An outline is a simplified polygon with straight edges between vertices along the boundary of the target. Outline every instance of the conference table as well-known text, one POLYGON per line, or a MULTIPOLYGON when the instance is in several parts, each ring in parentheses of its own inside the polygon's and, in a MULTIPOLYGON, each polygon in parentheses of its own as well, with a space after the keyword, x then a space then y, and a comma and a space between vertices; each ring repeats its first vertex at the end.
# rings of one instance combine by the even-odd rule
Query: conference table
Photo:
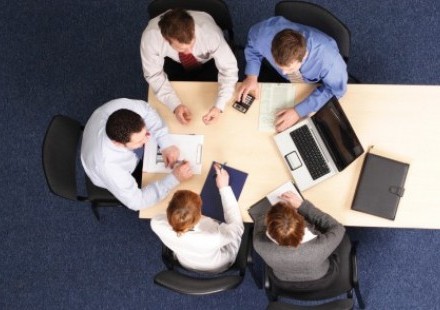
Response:
MULTIPOLYGON (((318 208, 334 217, 346 226, 418 228, 440 229, 440 199, 438 181, 440 174, 440 126, 437 120, 440 116, 440 86, 384 85, 349 84, 346 94, 339 100, 366 151, 373 145, 372 152, 410 163, 403 196, 400 200, 395 220, 389 220, 350 209, 365 153, 343 171, 311 188, 302 192, 303 196, 315 204, 318 208)), ((191 123, 185 126, 180 124, 170 110, 157 100, 150 88, 148 95, 148 102, 155 107, 166 122, 171 133, 204 135, 204 142, 202 160, 202 173, 181 184, 165 199, 156 205, 138 212, 141 219, 148 219, 159 213, 164 213, 174 191, 180 189, 188 189, 200 194, 212 161, 227 162, 228 166, 247 172, 248 176, 239 200, 242 217, 245 222, 252 222, 247 209, 276 188, 292 179, 290 172, 279 152, 273 138, 275 131, 258 131, 260 101, 256 100, 245 115, 232 108, 233 99, 216 122, 207 126, 202 122, 202 117, 213 104, 217 96, 217 82, 172 82, 173 86, 183 103, 189 106, 193 114, 191 123)), ((313 90, 313 84, 289 84, 295 88, 295 102, 299 102, 313 90)), ((163 174, 143 173, 143 185, 163 177, 163 174)))

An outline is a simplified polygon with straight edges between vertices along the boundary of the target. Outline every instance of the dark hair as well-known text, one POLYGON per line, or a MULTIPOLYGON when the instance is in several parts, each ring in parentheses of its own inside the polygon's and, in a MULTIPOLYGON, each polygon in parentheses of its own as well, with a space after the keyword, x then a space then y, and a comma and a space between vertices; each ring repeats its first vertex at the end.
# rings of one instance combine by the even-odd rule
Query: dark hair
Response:
POLYGON ((169 223, 173 229, 179 235, 191 229, 194 225, 198 223, 201 217, 201 213, 202 201, 200 195, 188 190, 180 190, 175 192, 167 208, 167 218, 169 223))
POLYGON ((266 215, 266 219, 267 231, 272 238, 277 241, 280 246, 292 246, 297 247, 301 242, 304 235, 305 227, 305 222, 303 217, 298 213, 296 209, 283 202, 279 202, 270 209, 266 215))
POLYGON ((271 49, 272 55, 275 61, 278 65, 285 66, 290 65, 293 61, 297 61, 301 62, 306 54, 306 42, 304 36, 298 32, 290 29, 284 29, 276 34, 272 41, 272 45, 271 49))
POLYGON ((133 133, 137 133, 141 131, 145 126, 145 122, 140 115, 130 110, 126 109, 121 109, 112 113, 109 117, 106 123, 106 133, 109 138, 117 142, 125 144, 129 142, 133 133))
POLYGON ((179 43, 188 44, 193 40, 195 31, 195 25, 194 21, 192 17, 188 12, 183 9, 179 8, 175 8, 167 12, 160 17, 159 26, 162 36, 167 40, 173 39, 178 41, 179 43))

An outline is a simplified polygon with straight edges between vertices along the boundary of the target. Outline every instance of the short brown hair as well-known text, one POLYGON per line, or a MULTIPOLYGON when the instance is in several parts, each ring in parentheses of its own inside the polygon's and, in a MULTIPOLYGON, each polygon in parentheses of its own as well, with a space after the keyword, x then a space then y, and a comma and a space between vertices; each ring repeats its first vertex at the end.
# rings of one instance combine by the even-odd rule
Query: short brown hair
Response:
POLYGON ((133 111, 126 109, 121 109, 112 113, 107 120, 106 125, 106 133, 109 138, 117 142, 125 144, 129 142, 133 133, 137 133, 141 131, 146 126, 144 120, 140 115, 133 111))
POLYGON ((191 229, 194 225, 198 223, 201 217, 201 211, 202 201, 199 195, 191 191, 187 190, 178 190, 173 196, 167 208, 167 218, 169 223, 173 229, 179 235, 191 229))
POLYGON ((171 39, 177 40, 180 43, 185 44, 189 44, 193 40, 195 31, 195 25, 194 21, 192 17, 188 12, 183 9, 179 8, 175 8, 167 12, 160 17, 159 26, 162 35, 168 42, 171 39))
POLYGON ((271 49, 272 55, 276 63, 281 66, 285 66, 290 65, 293 61, 297 61, 301 62, 306 54, 306 42, 304 36, 298 32, 290 29, 284 29, 276 34, 272 41, 272 45, 271 49))
POLYGON ((267 231, 272 238, 277 241, 280 246, 292 246, 296 247, 300 244, 303 237, 304 236, 305 224, 304 218, 298 213, 296 209, 283 202, 279 202, 270 209, 266 215, 266 219, 267 231))

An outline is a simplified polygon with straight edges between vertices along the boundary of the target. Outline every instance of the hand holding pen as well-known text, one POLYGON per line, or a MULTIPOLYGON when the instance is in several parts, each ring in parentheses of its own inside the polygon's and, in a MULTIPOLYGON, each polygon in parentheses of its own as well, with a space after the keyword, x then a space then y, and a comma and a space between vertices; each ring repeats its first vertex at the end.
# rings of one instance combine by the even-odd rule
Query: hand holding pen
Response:
POLYGON ((172 172, 179 181, 180 182, 182 182, 189 179, 193 176, 193 172, 192 170, 189 162, 185 160, 177 162, 176 162, 175 166, 174 164, 173 172, 172 172))
POLYGON ((227 171, 223 168, 226 163, 225 164, 215 163, 214 166, 214 168, 216 172, 216 182, 217 186, 219 189, 229 185, 229 175, 227 171))

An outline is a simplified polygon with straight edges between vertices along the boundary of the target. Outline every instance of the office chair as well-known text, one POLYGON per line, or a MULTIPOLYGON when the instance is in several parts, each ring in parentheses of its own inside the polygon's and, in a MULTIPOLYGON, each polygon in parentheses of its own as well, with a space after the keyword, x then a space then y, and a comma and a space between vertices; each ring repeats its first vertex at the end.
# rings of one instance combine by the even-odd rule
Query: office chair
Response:
POLYGON ((106 206, 113 206, 122 204, 107 190, 94 185, 86 175, 86 188, 88 196, 84 196, 78 195, 76 180, 76 166, 79 143, 84 128, 78 121, 62 115, 55 115, 52 119, 47 129, 43 144, 43 168, 48 186, 52 193, 67 199, 78 201, 87 201, 91 203, 91 208, 98 221, 100 219, 97 207, 106 206))
POLYGON ((216 23, 223 31, 225 35, 225 38, 233 50, 235 48, 233 27, 232 20, 229 10, 225 2, 221 0, 153 0, 148 7, 149 15, 151 19, 159 15, 172 8, 182 8, 188 10, 202 11, 207 13, 212 16, 216 23))
POLYGON ((227 270, 219 274, 207 274, 190 271, 181 266, 171 250, 162 244, 162 259, 167 269, 160 272, 154 277, 154 283, 176 292, 191 295, 206 295, 216 293, 235 288, 240 285, 244 278, 247 264, 250 259, 250 250, 252 242, 252 231, 253 225, 250 223, 246 223, 237 257, 233 265, 227 270))
MULTIPOLYGON (((281 1, 275 5, 275 16, 282 16, 291 21, 316 28, 334 39, 338 45, 339 51, 345 62, 348 63, 350 55, 351 39, 351 33, 349 29, 346 25, 330 12, 324 8, 316 4, 302 1, 290 1, 281 1)), ((358 79, 349 74, 349 83, 360 83, 358 79)))
MULTIPOLYGON (((265 264, 264 281, 264 287, 268 298, 271 302, 267 308, 272 310, 295 309, 352 309, 354 304, 353 295, 353 290, 356 297, 360 308, 364 309, 365 305, 359 289, 357 266, 357 259, 356 254, 357 242, 351 242, 347 234, 345 234, 340 245, 350 248, 345 257, 341 256, 341 267, 335 280, 329 278, 330 284, 325 288, 317 290, 318 289, 308 288, 308 281, 302 281, 299 288, 296 282, 291 282, 279 280, 275 275, 270 267, 265 264), (328 302, 313 306, 301 306, 277 302, 278 297, 288 297, 300 300, 322 300, 337 297, 346 293, 347 298, 328 302)), ((323 277, 333 276, 329 273, 323 277)))

